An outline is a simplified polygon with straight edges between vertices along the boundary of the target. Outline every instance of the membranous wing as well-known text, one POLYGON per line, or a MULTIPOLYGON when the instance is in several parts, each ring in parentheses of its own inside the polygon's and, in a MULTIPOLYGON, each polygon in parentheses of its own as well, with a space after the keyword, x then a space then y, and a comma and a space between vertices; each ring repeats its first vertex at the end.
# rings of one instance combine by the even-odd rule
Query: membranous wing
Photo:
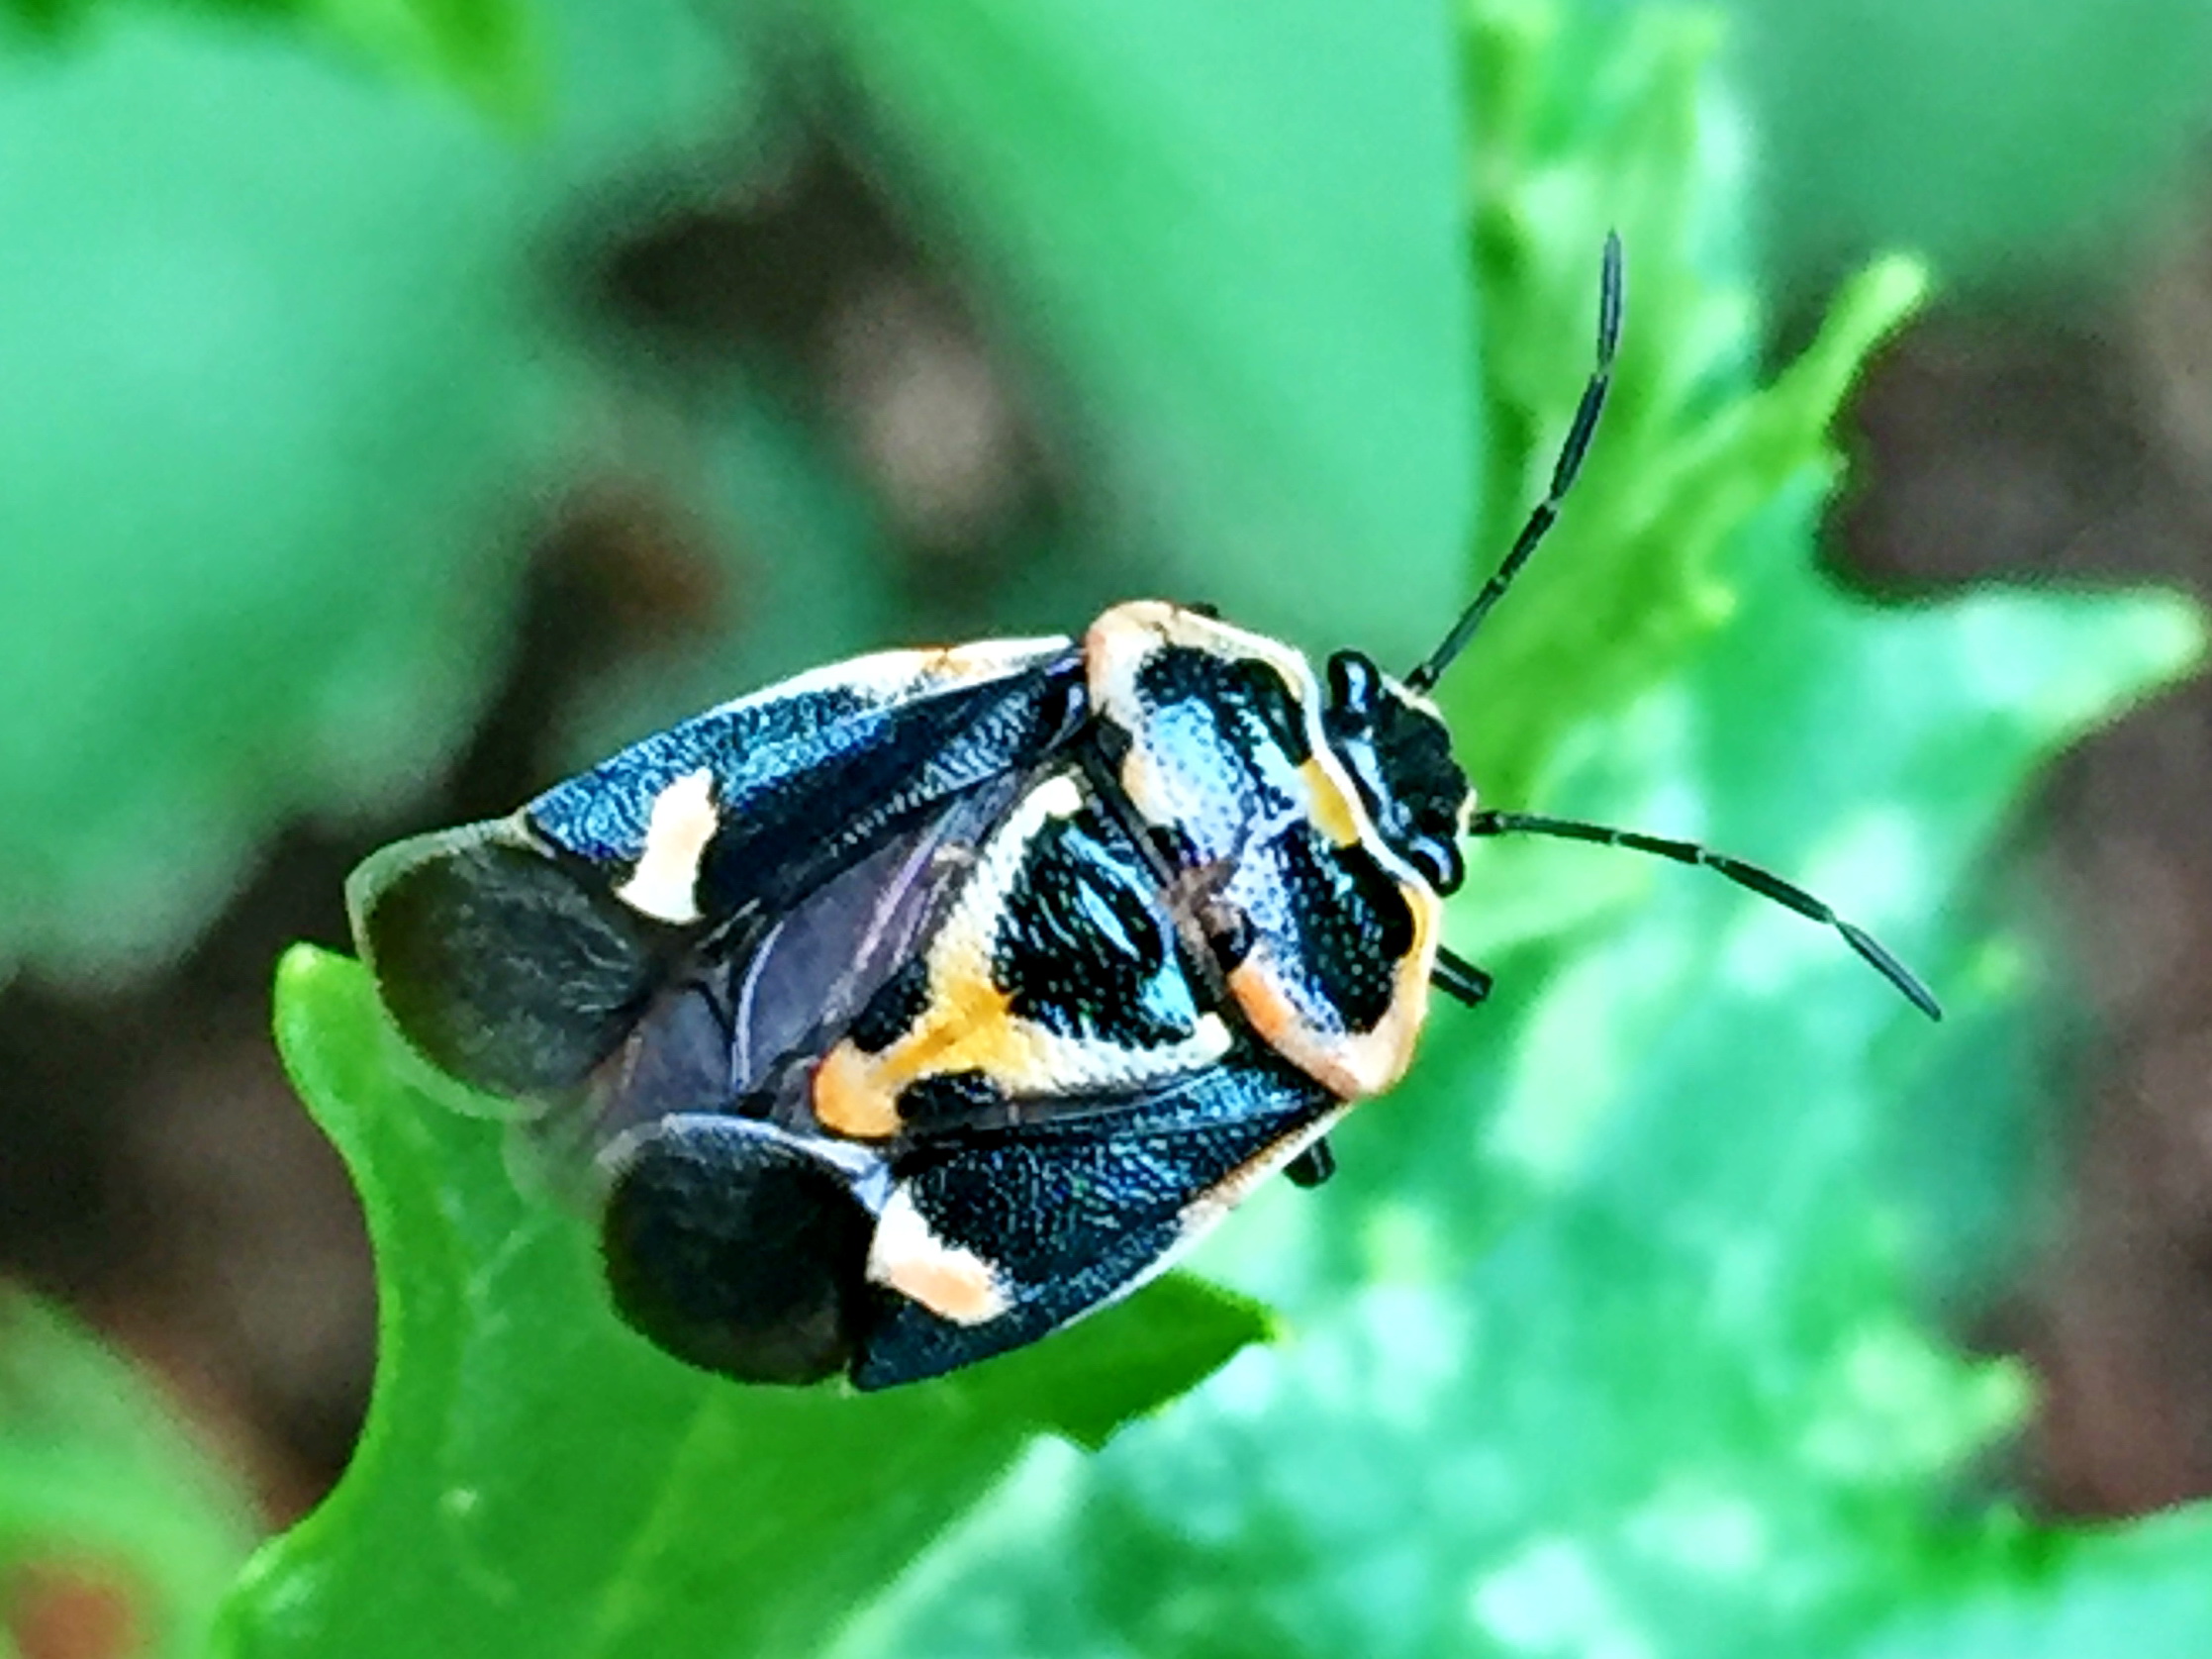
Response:
MULTIPOLYGON (((707 950, 726 964, 771 948, 780 923, 826 892, 872 915, 885 883, 951 834, 979 834, 971 799, 1004 791, 1061 747, 1084 715, 1079 656, 1065 638, 883 653, 804 676, 691 719, 547 791, 511 818, 408 840, 371 856, 347 882, 355 938, 401 1030, 428 1059, 475 1088, 517 1098, 558 1101, 585 1087, 707 950)), ((844 962, 836 977, 855 998, 865 993, 844 962)), ((783 974, 790 996, 806 997, 804 974, 783 974)))

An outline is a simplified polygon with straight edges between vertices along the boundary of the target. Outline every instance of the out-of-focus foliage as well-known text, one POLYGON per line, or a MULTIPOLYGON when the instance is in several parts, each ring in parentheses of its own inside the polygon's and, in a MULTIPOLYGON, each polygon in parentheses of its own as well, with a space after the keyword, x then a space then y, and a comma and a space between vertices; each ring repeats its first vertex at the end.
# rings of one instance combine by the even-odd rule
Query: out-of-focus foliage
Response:
MULTIPOLYGON (((1257 623, 1318 625, 1338 613, 1379 649, 1404 649, 1450 593, 1468 487, 1467 307, 1458 274, 1453 87, 1441 17, 1427 4, 1367 8, 1354 32, 1325 5, 1277 19, 1261 74, 1243 28, 1180 14, 1138 34, 1068 15, 1033 42, 978 6, 791 10, 544 0, 545 118, 525 135, 306 57, 281 37, 119 16, 84 49, 0 56, 0 147, 17 159, 0 182, 0 960, 131 964, 190 937, 275 825, 418 788, 469 730, 503 658, 523 532, 596 443, 619 442, 631 406, 559 307, 542 262, 601 193, 661 169, 665 188, 770 148, 769 35, 809 21, 859 86, 887 78, 886 109, 946 200, 972 200, 981 219, 970 263, 1011 308, 1096 439, 1095 494, 1124 517, 1104 538, 1155 554, 1122 580, 1190 595, 1246 593, 1257 623), (1300 575, 1389 559, 1420 586, 1356 597, 1300 575), (1389 192, 1365 188, 1381 157, 1418 161, 1389 192)), ((732 387, 689 433, 744 531, 785 551, 760 600, 779 619, 719 670, 767 674, 901 629, 867 560, 878 539, 846 481, 773 401, 732 387)), ((1025 608, 1060 614, 1072 594, 1047 579, 1025 608)))
MULTIPOLYGON (((256 25, 288 24, 318 45, 397 72, 426 74, 455 87, 492 113, 522 118, 535 109, 538 90, 534 8, 521 0, 190 0, 189 9, 256 25)), ((0 45, 19 47, 34 41, 60 50, 78 45, 128 8, 114 0, 12 0, 0 10, 0 45)))
POLYGON ((246 1553, 252 1526, 241 1502, 178 1432, 169 1413, 129 1366, 59 1316, 15 1293, 0 1299, 0 1595, 12 1621, 25 1615, 25 1600, 65 1585, 111 1597, 124 1623, 143 1643, 135 1651, 176 1659, 199 1653, 218 1603, 246 1553))
POLYGON ((504 656, 523 530, 583 451, 576 439, 604 403, 538 267, 550 223, 614 170, 721 131, 745 101, 731 43, 679 0, 605 7, 551 0, 543 17, 571 89, 588 63, 590 98, 571 96, 527 147, 468 110, 305 57, 292 43, 161 16, 111 20, 93 49, 0 55, 0 958, 124 965, 180 944, 209 917, 260 840, 291 816, 349 808, 425 783, 471 728, 504 656))
POLYGON ((1825 269, 1855 248, 1896 241, 1927 251, 1948 279, 2019 287, 2061 272, 2098 278, 2120 271, 2146 218, 2175 218, 2212 127, 2212 8, 2186 0, 1725 0, 1739 24, 1739 69, 1760 130, 1759 194, 1781 270, 1825 269))
POLYGON ((1472 455, 1456 90, 1442 10, 1434 4, 1277 0, 1261 29, 1239 8, 1141 0, 1106 7, 1036 6, 1024 0, 935 0, 901 7, 835 0, 828 7, 853 75, 964 238, 979 278, 1067 385, 1088 441, 1083 460, 1120 550, 1122 578, 1180 598, 1233 602, 1247 624, 1323 646, 1354 638, 1389 661, 1411 656, 1459 590, 1472 455), (1391 582, 1345 582, 1344 572, 1385 570, 1391 582))

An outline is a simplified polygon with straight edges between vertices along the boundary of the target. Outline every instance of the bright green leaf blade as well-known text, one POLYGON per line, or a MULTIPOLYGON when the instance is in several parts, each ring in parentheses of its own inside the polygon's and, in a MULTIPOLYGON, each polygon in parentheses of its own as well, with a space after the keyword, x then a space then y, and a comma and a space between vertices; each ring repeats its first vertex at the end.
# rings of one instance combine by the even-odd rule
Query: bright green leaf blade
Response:
POLYGON ((249 1546, 254 1529, 246 1502, 182 1435, 170 1410, 126 1363, 64 1317, 16 1292, 0 1300, 0 1565, 48 1564, 89 1572, 127 1598, 151 1654, 177 1659, 198 1653, 219 1602, 249 1546))
POLYGON ((316 20, 372 60, 395 70, 425 75, 446 82, 470 98, 489 116, 519 122, 542 113, 545 95, 542 30, 546 8, 536 0, 315 0, 316 20))
POLYGON ((978 1374, 975 1382, 1024 1421, 1095 1451, 1104 1446, 1122 1426, 1162 1407, 1230 1361, 1242 1347, 1274 1339, 1278 1327, 1263 1304, 1189 1274, 1171 1272, 1144 1290, 1124 1311, 1117 1305, 1039 1345, 1010 1355, 978 1374))
POLYGON ((1039 1430, 1094 1442, 1202 1377, 1266 1327, 1252 1305, 1189 1282, 1169 1283, 1037 1347, 943 1382, 876 1395, 744 1388, 677 1366, 622 1327, 606 1306, 588 1226, 521 1199, 507 1176, 499 1124, 439 1109, 407 1083, 366 975, 352 962, 303 949, 288 956, 279 978, 277 1035, 295 1080, 353 1170, 378 1255, 382 1304, 378 1386, 357 1459, 326 1507, 258 1557, 227 1610, 219 1651, 239 1659, 412 1652, 590 1655, 809 1652, 997 1478, 1039 1430))
POLYGON ((1470 342, 1458 139, 1445 8, 1431 0, 1277 0, 1261 24, 1248 11, 1154 0, 1102 8, 991 0, 835 5, 841 49, 934 197, 962 214, 973 264, 1069 389, 1096 499, 1119 541, 1154 560, 1136 579, 1174 598, 1236 598, 1239 622, 1328 645, 1355 640, 1387 663, 1414 660, 1462 590, 1460 553, 1470 509, 1470 342))
MULTIPOLYGON (((533 7, 529 0, 215 0, 214 4, 178 4, 178 12, 230 11, 248 26, 269 29, 273 38, 298 53, 326 50, 336 42, 387 68, 445 80, 491 112, 510 115, 526 109, 538 91, 533 7), (286 39, 270 27, 280 18, 301 30, 299 39, 286 39)), ((0 26, 10 25, 25 37, 47 36, 55 50, 85 50, 97 37, 84 32, 97 13, 125 10, 101 0, 9 0, 0 7, 0 26)), ((25 45, 0 27, 0 49, 25 45)))

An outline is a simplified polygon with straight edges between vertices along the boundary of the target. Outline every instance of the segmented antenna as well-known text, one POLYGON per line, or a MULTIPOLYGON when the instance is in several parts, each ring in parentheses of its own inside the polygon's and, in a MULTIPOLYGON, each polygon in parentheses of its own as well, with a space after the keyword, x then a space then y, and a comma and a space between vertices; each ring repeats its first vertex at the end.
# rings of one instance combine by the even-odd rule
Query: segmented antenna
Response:
POLYGON ((1623 256, 1618 235, 1608 232, 1602 254, 1595 367, 1585 388, 1555 465, 1547 495, 1531 513, 1503 561, 1433 653, 1405 677, 1404 684, 1418 693, 1429 689, 1470 642, 1490 609, 1501 598, 1557 519, 1563 499, 1574 482, 1587 450, 1608 390, 1620 333, 1624 301, 1623 256))
POLYGON ((1870 964, 1930 1020, 1941 1021, 1941 1008, 1925 985, 1873 936, 1839 916, 1832 908, 1802 889, 1762 868, 1697 844, 1592 824, 1526 814, 1484 811, 1475 814, 1468 829, 1470 836, 1527 833, 1620 847, 1710 870, 1743 887, 1811 920, 1830 926, 1870 964))

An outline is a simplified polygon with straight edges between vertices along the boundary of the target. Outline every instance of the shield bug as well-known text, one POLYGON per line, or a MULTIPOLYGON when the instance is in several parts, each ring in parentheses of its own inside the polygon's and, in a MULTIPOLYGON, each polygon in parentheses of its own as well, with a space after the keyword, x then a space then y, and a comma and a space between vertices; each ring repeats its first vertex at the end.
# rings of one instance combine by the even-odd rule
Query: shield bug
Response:
POLYGON ((417 838, 374 854, 347 884, 355 936, 399 1030, 427 1059, 475 1087, 534 1102, 589 1158, 612 1296, 627 1321, 678 1358, 748 1381, 806 1383, 843 1372, 865 1390, 927 1378, 1034 1340, 1142 1285, 1274 1172, 1310 1185, 1329 1174, 1327 1130, 1351 1106, 1399 1080, 1426 1019, 1431 988, 1479 1004, 1490 978, 1441 943, 1444 900, 1461 885, 1463 839, 1521 832, 1597 841, 1704 867, 1828 926, 1931 1018, 1933 998, 1882 946, 1794 884, 1702 846, 1590 824, 1478 808, 1430 693, 1555 521, 1589 444, 1609 384, 1623 307, 1620 249, 1607 239, 1595 361, 1542 500, 1492 576, 1430 656, 1399 679, 1348 649, 1316 669, 1298 650, 1200 611, 1147 600, 1108 609, 1083 634, 866 655, 767 688, 650 736, 499 821, 417 838))

